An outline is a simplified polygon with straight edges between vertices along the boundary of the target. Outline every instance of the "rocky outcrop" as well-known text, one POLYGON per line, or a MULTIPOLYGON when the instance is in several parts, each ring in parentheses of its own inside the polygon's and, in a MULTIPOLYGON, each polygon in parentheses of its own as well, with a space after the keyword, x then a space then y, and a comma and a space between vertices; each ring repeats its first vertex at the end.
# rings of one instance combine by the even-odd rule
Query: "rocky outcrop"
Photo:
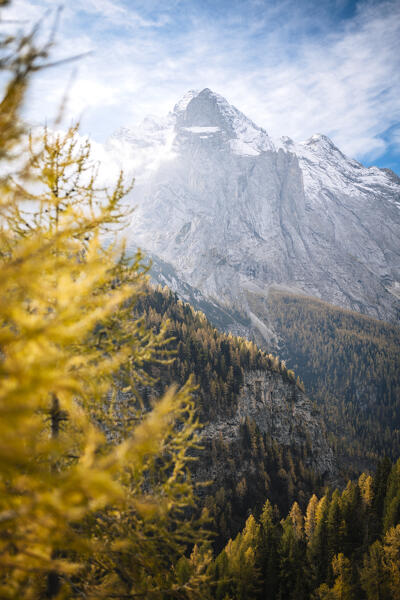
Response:
MULTIPOLYGON (((310 399, 294 383, 284 381, 282 374, 267 370, 247 372, 238 401, 236 413, 230 418, 222 415, 215 421, 206 425, 202 431, 203 440, 209 442, 215 439, 223 439, 226 444, 232 444, 240 438, 240 427, 246 419, 252 420, 260 431, 284 447, 288 448, 307 449, 306 460, 306 465, 317 473, 326 481, 333 481, 337 475, 337 470, 335 458, 326 438, 326 432, 319 413, 313 409, 310 399)), ((218 478, 218 466, 213 466, 216 472, 208 474, 213 478, 218 478)), ((247 469, 249 465, 243 464, 242 470, 247 469)))

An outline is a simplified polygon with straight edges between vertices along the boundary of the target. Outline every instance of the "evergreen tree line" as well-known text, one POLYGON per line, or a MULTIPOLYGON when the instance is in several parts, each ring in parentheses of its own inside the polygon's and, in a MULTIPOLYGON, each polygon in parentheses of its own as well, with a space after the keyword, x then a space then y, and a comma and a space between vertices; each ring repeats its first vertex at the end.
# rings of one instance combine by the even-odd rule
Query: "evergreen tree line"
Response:
POLYGON ((304 512, 295 501, 285 519, 280 519, 278 509, 267 500, 258 518, 250 515, 243 530, 217 555, 207 569, 210 596, 216 600, 398 600, 400 596, 400 459, 394 466, 387 458, 379 463, 374 477, 363 472, 357 482, 349 482, 344 490, 327 491, 320 498, 313 494, 304 512))
POLYGON ((400 329, 396 326, 314 299, 274 291, 270 294, 268 305, 273 322, 284 342, 283 352, 288 361, 302 376, 308 392, 319 406, 331 435, 330 440, 343 466, 351 467, 353 474, 373 464, 387 454, 394 461, 400 454, 400 329))
POLYGON ((296 497, 304 507, 311 493, 323 489, 323 480, 311 469, 306 466, 308 456, 307 447, 285 447, 261 432, 252 420, 246 419, 241 427, 240 436, 233 442, 227 442, 219 438, 204 446, 192 467, 193 478, 207 481, 212 473, 213 481, 204 488, 200 488, 200 505, 205 507, 212 523, 214 549, 219 549, 242 528, 250 511, 259 512, 267 497, 284 514, 296 497))

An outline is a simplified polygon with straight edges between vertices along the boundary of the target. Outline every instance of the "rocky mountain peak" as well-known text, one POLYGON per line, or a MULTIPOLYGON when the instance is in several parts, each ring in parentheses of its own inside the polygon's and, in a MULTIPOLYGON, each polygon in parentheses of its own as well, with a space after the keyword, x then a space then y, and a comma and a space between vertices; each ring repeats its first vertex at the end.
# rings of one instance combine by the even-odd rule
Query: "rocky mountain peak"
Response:
MULTIPOLYGON (((400 284, 400 183, 395 175, 374 167, 367 168, 345 156, 326 135, 316 134, 300 144, 286 137, 273 144, 266 132, 218 94, 207 88, 200 91, 191 90, 178 102, 165 125, 159 131, 153 123, 141 133, 151 143, 147 149, 149 155, 162 157, 150 173, 145 185, 134 187, 132 202, 138 206, 131 228, 133 242, 175 269, 180 280, 196 289, 211 302, 219 302, 245 316, 267 341, 271 338, 267 315, 260 308, 271 286, 278 285, 297 293, 303 293, 386 320, 396 321, 400 308, 397 290, 400 284)), ((134 139, 134 148, 143 153, 143 144, 134 139)), ((175 290, 181 286, 169 282, 175 290)))
POLYGON ((227 118, 225 102, 221 102, 221 97, 219 97, 207 88, 206 88, 199 93, 193 96, 187 104, 185 109, 177 114, 177 125, 183 127, 218 127, 225 130, 230 131, 231 127, 230 119, 227 118))
POLYGON ((321 145, 325 145, 329 146, 334 147, 334 145, 331 139, 327 136, 321 133, 315 133, 305 142, 303 142, 307 145, 317 144, 321 145))
POLYGON ((176 103, 174 107, 173 112, 174 115, 178 115, 184 112, 185 111, 187 106, 192 99, 197 96, 200 92, 199 90, 190 90, 184 94, 180 100, 176 103))
POLYGON ((178 134, 182 134, 181 140, 185 144, 189 138, 191 142, 202 144, 211 137, 217 146, 239 155, 254 156, 264 151, 275 149, 265 130, 259 127, 222 96, 207 88, 199 92, 194 90, 188 91, 175 106, 173 114, 176 120, 175 130, 178 134))
POLYGON ((326 153, 330 154, 332 153, 336 153, 342 157, 345 158, 343 154, 335 145, 331 139, 327 136, 323 134, 319 133, 315 133, 309 138, 305 141, 299 144, 315 153, 321 154, 326 153))

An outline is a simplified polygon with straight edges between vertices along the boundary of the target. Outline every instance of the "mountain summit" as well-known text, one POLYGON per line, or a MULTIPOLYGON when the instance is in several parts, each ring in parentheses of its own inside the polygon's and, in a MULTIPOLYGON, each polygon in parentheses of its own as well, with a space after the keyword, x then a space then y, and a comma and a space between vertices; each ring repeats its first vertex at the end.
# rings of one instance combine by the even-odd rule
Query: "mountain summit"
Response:
POLYGON ((161 125, 121 135, 139 152, 146 146, 155 154, 167 139, 169 144, 168 160, 160 160, 146 179, 137 185, 132 194, 132 202, 138 206, 131 225, 131 244, 140 244, 159 264, 158 277, 188 298, 189 287, 195 296, 239 314, 268 341, 271 335, 267 314, 262 307, 272 286, 311 296, 385 320, 397 321, 400 308, 400 181, 388 171, 373 167, 367 168, 346 156, 324 135, 316 134, 300 144, 286 137, 273 142, 265 130, 255 124, 221 96, 207 89, 188 92, 161 125))
POLYGON ((186 94, 180 102, 175 106, 174 113, 176 117, 175 126, 177 132, 184 135, 193 134, 202 140, 211 135, 229 148, 235 153, 253 155, 273 148, 273 144, 264 130, 256 125, 236 108, 228 103, 225 98, 205 87, 201 92, 190 91, 186 94))

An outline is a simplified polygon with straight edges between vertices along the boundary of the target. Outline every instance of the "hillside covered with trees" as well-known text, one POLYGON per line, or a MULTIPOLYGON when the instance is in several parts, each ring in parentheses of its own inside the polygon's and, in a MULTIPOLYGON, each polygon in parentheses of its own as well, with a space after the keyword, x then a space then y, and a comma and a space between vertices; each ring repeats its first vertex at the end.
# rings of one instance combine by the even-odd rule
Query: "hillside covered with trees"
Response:
MULTIPOLYGON (((303 390, 303 384, 279 359, 262 351, 251 341, 220 332, 211 325, 202 312, 194 310, 190 305, 181 301, 169 289, 148 287, 146 292, 137 299, 134 308, 136 318, 142 317, 147 327, 158 333, 163 324, 171 340, 168 347, 172 358, 166 363, 148 363, 147 370, 155 385, 141 390, 141 396, 151 400, 151 394, 160 394, 172 384, 185 382, 191 374, 196 388, 194 394, 196 406, 201 423, 206 424, 222 418, 228 421, 236 409, 239 395, 246 373, 253 371, 273 371, 288 385, 291 397, 296 389, 303 390)), ((239 440, 233 441, 218 437, 209 442, 203 442, 203 447, 198 456, 198 464, 193 464, 193 472, 203 479, 209 479, 208 473, 216 472, 220 473, 201 493, 202 501, 213 517, 214 528, 218 533, 217 546, 236 533, 244 522, 250 509, 259 510, 267 497, 285 513, 296 497, 303 506, 311 493, 322 486, 323 480, 307 465, 311 450, 309 444, 284 446, 261 431, 253 419, 245 418, 242 423, 239 440)), ((292 409, 289 403, 286 409, 289 414, 292 409)))
POLYGON ((352 466, 355 472, 388 454, 395 461, 400 454, 400 329, 393 325, 304 296, 297 296, 279 291, 271 291, 268 304, 272 320, 283 343, 281 352, 290 366, 298 372, 304 380, 307 391, 317 403, 322 412, 338 457, 342 458, 343 465, 352 466))

